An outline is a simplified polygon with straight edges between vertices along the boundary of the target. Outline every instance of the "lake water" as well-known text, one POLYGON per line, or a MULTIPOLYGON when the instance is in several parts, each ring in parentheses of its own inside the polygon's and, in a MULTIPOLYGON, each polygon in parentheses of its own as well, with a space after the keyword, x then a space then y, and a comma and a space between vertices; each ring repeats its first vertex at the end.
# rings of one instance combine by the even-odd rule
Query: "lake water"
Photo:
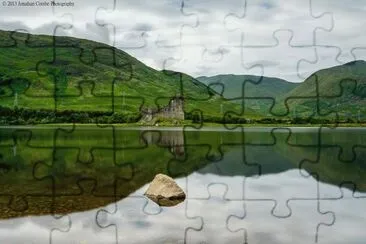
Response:
POLYGON ((199 130, 192 128, 119 128, 95 126, 91 127, 76 127, 52 128, 28 127, 0 128, 0 243, 250 243, 328 243, 366 243, 366 209, 366 128, 240 128, 233 130, 210 128, 199 130), (187 194, 187 200, 174 207, 161 208, 143 196, 150 182, 158 172, 172 176, 187 194))

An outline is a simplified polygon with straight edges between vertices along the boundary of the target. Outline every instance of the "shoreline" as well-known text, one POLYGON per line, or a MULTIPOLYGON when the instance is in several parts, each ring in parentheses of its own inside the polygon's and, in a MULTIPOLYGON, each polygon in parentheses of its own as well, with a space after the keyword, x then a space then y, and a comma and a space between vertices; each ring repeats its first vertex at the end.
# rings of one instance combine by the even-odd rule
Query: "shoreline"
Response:
POLYGON ((309 128, 313 127, 316 128, 320 127, 331 128, 347 127, 362 128, 366 128, 366 123, 350 123, 328 124, 258 124, 228 124, 210 123, 196 124, 192 123, 172 124, 164 123, 157 126, 144 124, 134 123, 107 124, 83 123, 53 123, 51 124, 23 125, 0 125, 0 129, 3 128, 43 128, 47 127, 51 128, 58 127, 70 127, 74 126, 83 127, 94 127, 96 126, 101 128, 105 127, 128 128, 149 128, 153 129, 164 128, 184 128, 186 127, 198 130, 202 128, 210 128, 210 127, 223 129, 230 130, 234 128, 272 128, 270 127, 279 128, 309 128))

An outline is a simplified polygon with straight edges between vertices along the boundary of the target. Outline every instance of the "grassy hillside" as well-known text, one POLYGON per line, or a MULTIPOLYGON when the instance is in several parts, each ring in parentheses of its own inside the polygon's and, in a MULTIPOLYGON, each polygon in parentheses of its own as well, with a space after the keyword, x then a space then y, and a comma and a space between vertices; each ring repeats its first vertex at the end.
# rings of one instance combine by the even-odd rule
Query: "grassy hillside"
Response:
POLYGON ((317 101, 316 97, 319 96, 319 113, 317 114, 323 115, 331 113, 333 111, 339 112, 340 117, 356 120, 360 117, 362 119, 366 114, 366 61, 354 61, 346 64, 325 69, 318 71, 313 74, 297 87, 285 95, 282 95, 281 100, 288 99, 289 108, 296 108, 298 115, 306 114, 312 111, 317 112, 317 101))
POLYGON ((186 100, 185 107, 186 113, 198 108, 206 116, 223 116, 219 104, 224 103, 227 110, 238 110, 240 105, 223 101, 219 94, 188 75, 171 71, 158 71, 151 68, 124 52, 102 43, 68 37, 57 37, 0 31, 0 106, 11 108, 15 107, 29 109, 46 109, 58 112, 67 110, 82 111, 92 111, 130 113, 139 113, 141 106, 153 108, 166 105, 170 97, 177 95, 183 95, 186 100))

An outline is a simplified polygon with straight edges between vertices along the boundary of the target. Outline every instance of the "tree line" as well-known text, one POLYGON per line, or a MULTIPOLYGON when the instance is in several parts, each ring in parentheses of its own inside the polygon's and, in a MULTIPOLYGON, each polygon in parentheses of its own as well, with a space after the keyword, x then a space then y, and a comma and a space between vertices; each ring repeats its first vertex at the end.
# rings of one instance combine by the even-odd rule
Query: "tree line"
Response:
POLYGON ((70 110, 56 111, 44 109, 34 109, 16 108, 12 109, 5 107, 0 106, 0 124, 5 125, 29 125, 53 123, 101 123, 105 124, 120 123, 131 123, 136 122, 140 119, 141 115, 138 113, 126 113, 95 111, 76 111, 70 110))
MULTIPOLYGON (((12 109, 7 107, 0 106, 0 125, 30 125, 54 123, 98 123, 102 124, 133 123, 138 122, 141 118, 141 113, 125 112, 84 111, 65 110, 61 111, 56 111, 44 109, 36 109, 16 108, 12 109)), ((339 123, 357 123, 361 122, 350 118, 343 118, 338 121, 335 121, 329 118, 313 117, 282 117, 247 118, 238 116, 217 116, 203 115, 197 112, 185 113, 185 120, 191 121, 194 123, 201 123, 206 122, 224 124, 332 124, 336 122, 339 123)))

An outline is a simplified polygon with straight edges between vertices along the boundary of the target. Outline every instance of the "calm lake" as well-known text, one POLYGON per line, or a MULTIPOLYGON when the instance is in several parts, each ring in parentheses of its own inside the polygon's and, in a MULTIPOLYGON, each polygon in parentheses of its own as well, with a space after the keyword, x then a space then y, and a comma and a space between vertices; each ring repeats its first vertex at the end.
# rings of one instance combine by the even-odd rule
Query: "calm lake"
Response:
POLYGON ((183 128, 121 128, 109 126, 66 126, 62 128, 50 127, 0 127, 0 243, 221 243, 282 243, 330 243, 366 243, 366 210, 366 128, 239 128, 232 130, 217 128, 195 129, 191 127, 183 128), (143 196, 152 179, 159 173, 171 175, 187 194, 187 200, 174 207, 161 208, 143 196))

